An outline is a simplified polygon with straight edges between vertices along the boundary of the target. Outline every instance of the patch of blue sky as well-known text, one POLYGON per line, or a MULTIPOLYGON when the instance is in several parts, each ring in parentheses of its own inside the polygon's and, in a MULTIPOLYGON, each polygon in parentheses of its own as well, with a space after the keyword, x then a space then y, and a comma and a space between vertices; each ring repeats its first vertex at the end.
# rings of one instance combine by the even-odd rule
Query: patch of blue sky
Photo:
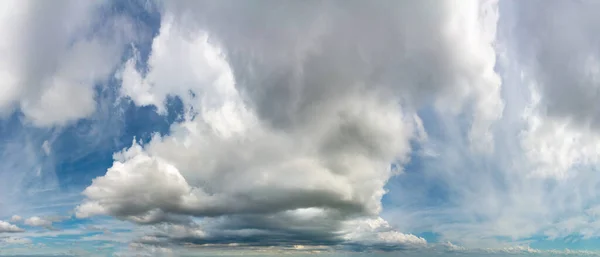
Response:
MULTIPOLYGON (((97 111, 93 116, 79 121, 65 129, 57 138, 55 147, 61 156, 56 156, 59 161, 57 167, 59 179, 62 187, 74 186, 78 188, 89 184, 92 178, 99 176, 112 164, 112 154, 130 145, 134 137, 138 140, 148 141, 153 133, 166 134, 170 125, 175 121, 181 112, 182 108, 179 99, 167 99, 168 114, 164 116, 157 115, 153 107, 138 107, 125 99, 120 99, 119 93, 120 81, 113 77, 106 85, 98 85, 96 92, 97 111)), ((146 69, 146 63, 151 49, 152 39, 158 32, 160 25, 160 14, 150 6, 148 1, 112 1, 101 11, 104 16, 122 16, 129 17, 139 38, 123 53, 122 62, 132 57, 134 47, 139 57, 137 66, 142 71, 146 69)))
POLYGON ((545 250, 566 250, 564 249, 577 250, 600 251, 600 238, 585 238, 581 235, 574 234, 563 238, 553 239, 549 239, 545 237, 540 237, 529 245, 533 248, 545 250))
POLYGON ((146 142, 156 133, 163 135, 167 134, 172 123, 177 120, 179 115, 183 111, 179 99, 170 99, 168 105, 168 115, 162 117, 156 113, 153 107, 137 107, 132 103, 126 100, 121 105, 110 111, 111 115, 120 116, 102 124, 97 123, 92 119, 83 120, 68 128, 58 136, 55 145, 58 163, 56 168, 59 181, 62 187, 76 187, 80 189, 90 184, 92 179, 103 174, 112 164, 113 160, 112 155, 126 147, 129 147, 134 139, 146 142), (99 130, 90 134, 91 129, 99 130))

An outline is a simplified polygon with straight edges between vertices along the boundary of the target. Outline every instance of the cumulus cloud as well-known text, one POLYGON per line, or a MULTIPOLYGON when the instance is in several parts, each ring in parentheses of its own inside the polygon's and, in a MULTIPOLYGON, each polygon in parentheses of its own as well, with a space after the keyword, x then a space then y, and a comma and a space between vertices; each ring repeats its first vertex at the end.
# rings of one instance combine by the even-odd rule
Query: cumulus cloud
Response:
POLYGON ((114 17, 103 24, 102 18, 103 10, 107 5, 107 1, 98 1, 91 3, 65 0, 49 4, 30 1, 8 1, 0 11, 1 26, 0 31, 4 38, 11 38, 0 45, 0 52, 4 58, 0 64, 1 91, 0 104, 0 114, 7 115, 18 109, 34 124, 38 126, 62 125, 91 115, 96 109, 96 99, 95 86, 106 81, 120 60, 126 42, 133 42, 127 21, 118 17, 114 17))
MULTIPOLYGON (((0 116, 19 112, 27 125, 46 127, 65 125, 91 115, 99 105, 114 105, 98 99, 98 86, 116 79, 119 97, 166 116, 172 98, 180 99, 184 112, 166 134, 145 138, 114 154, 112 166, 89 184, 75 213, 79 218, 107 215, 155 229, 131 246, 134 251, 150 251, 168 246, 196 245, 279 246, 283 248, 342 246, 358 250, 375 249, 386 250, 423 248, 428 243, 422 238, 402 231, 435 233, 444 239, 470 246, 498 246, 499 237, 517 241, 537 236, 557 239, 576 234, 588 239, 600 235, 600 222, 596 201, 600 179, 595 173, 600 142, 597 110, 598 36, 592 33, 600 24, 595 12, 600 6, 592 1, 504 2, 501 17, 497 1, 473 0, 361 2, 357 1, 266 1, 249 3, 208 1, 146 2, 146 7, 160 10, 159 29, 147 46, 137 44, 135 21, 109 12, 118 8, 107 2, 83 3, 69 0, 40 6, 28 1, 8 1, 0 10, 0 33, 9 39, 0 45, 0 116), (382 213, 382 197, 390 190, 388 201, 398 209, 382 213)), ((45 174, 42 163, 57 153, 54 137, 30 139, 34 131, 2 145, 0 176, 0 214, 14 214, 24 188, 41 191, 59 187, 59 176, 45 174)), ((51 227, 53 220, 36 216, 23 221, 28 226, 51 227)), ((535 253, 517 246, 506 253, 535 253)), ((94 136, 110 131, 95 129, 94 136)), ((5 222, 5 228, 20 228, 5 222)))
POLYGON ((172 125, 168 136, 155 136, 147 143, 133 142, 132 146, 114 155, 114 162, 105 175, 95 179, 83 193, 87 199, 76 209, 77 218, 110 215, 142 224, 170 223, 199 233, 178 239, 198 243, 222 243, 257 239, 250 235, 260 235, 265 240, 254 244, 274 244, 283 237, 288 243, 309 244, 319 241, 334 244, 344 241, 372 245, 424 245, 425 239, 396 231, 378 216, 387 181, 401 172, 411 150, 410 140, 426 138, 417 109, 432 103, 441 114, 453 116, 469 112, 469 137, 473 151, 488 152, 494 144, 488 128, 501 116, 503 105, 499 95, 500 80, 494 70, 495 61, 494 42, 497 13, 495 1, 421 1, 409 4, 404 2, 291 2, 269 1, 256 4, 221 1, 182 1, 163 3, 160 32, 153 40, 147 71, 139 70, 138 65, 142 60, 138 52, 124 64, 116 76, 121 82, 120 93, 140 106, 154 105, 158 113, 165 114, 167 97, 176 96, 181 100, 186 111, 181 121, 172 125), (367 217, 368 230, 348 231, 344 224, 367 217), (186 221, 187 217, 204 217, 207 221, 196 226, 186 221))
POLYGON ((29 218, 24 220, 24 224, 29 226, 40 227, 50 228, 52 225, 52 221, 42 218, 35 216, 29 218))
MULTIPOLYGON (((6 40, 0 44, 0 98, 0 179, 0 217, 19 212, 28 216, 57 214, 46 209, 70 208, 79 197, 79 188, 69 186, 61 188, 62 179, 68 179, 74 184, 79 183, 78 179, 70 180, 77 176, 74 163, 81 162, 93 155, 93 161, 85 163, 96 165, 102 160, 98 157, 105 154, 109 156, 115 149, 111 146, 121 143, 116 140, 121 134, 123 110, 114 100, 114 89, 109 80, 120 62, 126 47, 139 43, 138 39, 148 31, 129 10, 114 1, 97 1, 93 3, 84 3, 68 0, 60 0, 50 4, 40 4, 33 1, 8 1, 0 7, 0 32, 6 40)), ((85 167, 88 173, 90 168, 102 170, 107 167, 85 167)))
MULTIPOLYGON (((415 234, 426 231, 458 245, 448 244, 441 250, 463 254, 555 254, 522 246, 522 241, 537 237, 558 240, 572 236, 588 239, 600 236, 599 177, 596 172, 599 161, 598 106, 598 3, 591 1, 498 1, 489 0, 355 1, 176 1, 84 2, 67 0, 40 4, 29 1, 7 0, 0 8, 0 33, 5 39, 0 44, 0 118, 9 117, 0 124, 0 216, 23 213, 30 219, 13 216, 9 223, 0 221, 0 232, 23 232, 17 225, 51 228, 59 222, 40 213, 23 199, 69 206, 73 197, 57 202, 48 191, 85 187, 83 202, 74 210, 78 219, 106 215, 138 224, 141 232, 89 236, 85 239, 126 243, 135 238, 129 253, 174 254, 167 248, 212 246, 257 248, 362 250, 439 249, 415 234), (128 110, 105 111, 127 101, 133 108, 171 116, 173 98, 184 110, 166 134, 140 135, 128 147, 121 149, 134 135, 116 136, 114 124, 102 121, 81 133, 94 140, 81 144, 89 148, 115 140, 119 145, 106 172, 92 181, 81 181, 70 174, 54 175, 53 168, 72 165, 85 151, 60 140, 61 129, 96 114, 107 121, 128 110), (157 32, 142 33, 138 24, 157 22, 157 32), (115 93, 119 99, 116 103, 99 95, 115 93), (147 16, 149 11, 160 10, 156 17, 147 16), (126 9, 139 3, 135 11, 126 9)), ((50 231, 34 231, 38 235, 56 236, 50 231)))
POLYGON ((15 225, 9 223, 4 221, 0 221, 0 233, 11 233, 20 232, 24 232, 24 230, 15 225))
POLYGON ((348 229, 344 236, 345 242, 360 251, 371 249, 382 250, 394 250, 419 247, 425 246, 428 242, 424 239, 414 235, 401 233, 395 230, 382 218, 377 218, 375 219, 361 219, 348 221, 345 225, 348 229))

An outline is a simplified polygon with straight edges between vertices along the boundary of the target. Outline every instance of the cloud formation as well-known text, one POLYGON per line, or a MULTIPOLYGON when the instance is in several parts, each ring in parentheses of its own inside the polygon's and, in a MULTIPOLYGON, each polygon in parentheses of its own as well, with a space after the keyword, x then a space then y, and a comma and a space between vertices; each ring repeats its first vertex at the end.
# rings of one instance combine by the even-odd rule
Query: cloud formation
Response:
POLYGON ((24 224, 29 226, 40 227, 51 228, 52 224, 52 221, 48 220, 35 216, 34 216, 24 220, 24 224))
POLYGON ((83 218, 98 215, 110 215, 142 224, 177 221, 184 217, 210 217, 217 229, 209 229, 193 239, 204 243, 244 241, 261 234, 265 244, 274 244, 277 237, 284 236, 289 244, 298 241, 361 243, 372 245, 424 245, 425 239, 395 231, 378 216, 386 182, 402 169, 390 169, 390 162, 401 168, 409 159, 410 141, 426 137, 415 111, 424 104, 433 102, 437 108, 453 116, 466 109, 473 112, 469 133, 474 149, 484 149, 493 144, 488 128, 501 114, 503 104, 499 96, 500 81, 494 70, 495 4, 491 2, 468 1, 436 3, 425 1, 409 5, 403 2, 375 3, 349 2, 266 2, 253 6, 234 7, 229 1, 164 2, 160 32, 153 40, 146 73, 137 69, 140 58, 136 55, 124 64, 117 76, 122 82, 121 93, 139 106, 154 105, 158 113, 165 113, 167 96, 178 96, 187 110, 182 121, 172 125, 170 135, 153 137, 148 143, 134 142, 132 146, 114 155, 115 162, 104 176, 96 178, 84 192, 87 199, 77 209, 77 216, 83 218), (363 217, 371 218, 376 227, 345 230, 346 223, 364 222, 363 217), (218 236, 226 227, 235 234, 218 236), (296 222, 297 228, 284 228, 296 222), (265 26, 274 22, 282 26, 265 26))
MULTIPOLYGON (((329 251, 399 251, 429 254, 551 255, 568 253, 537 250, 533 246, 538 242, 592 241, 600 238, 599 178, 596 173, 599 160, 598 99, 597 3, 586 1, 497 1, 491 0, 353 1, 161 1, 103 1, 91 3, 63 0, 50 4, 8 0, 0 9, 0 34, 9 39, 0 43, 0 150, 0 215, 2 232, 20 232, 17 237, 0 236, 0 244, 79 238, 107 256, 124 247, 123 255, 177 255, 189 249, 223 249, 308 252, 329 251), (101 229, 84 228, 103 222, 111 223, 101 229), (74 215, 76 219, 62 220, 55 215, 74 215)), ((86 255, 59 249, 55 253, 86 255)), ((28 253, 25 247, 13 253, 28 253)))
POLYGON ((0 52, 4 57, 0 64, 2 81, 0 103, 0 114, 7 115, 19 109, 30 122, 38 126, 63 125, 91 115, 96 109, 96 97, 95 87, 105 83, 119 63, 121 54, 128 43, 135 42, 136 31, 130 31, 133 27, 122 17, 114 16, 107 20, 103 20, 101 11, 108 6, 108 1, 99 1, 88 3, 77 1, 63 0, 50 4, 27 1, 11 1, 3 5, 0 16, 2 23, 0 31, 4 38, 11 38, 0 45, 0 52))
POLYGON ((13 223, 22 221, 23 219, 22 217, 17 215, 13 215, 10 220, 12 223, 13 221, 13 223))
POLYGON ((9 223, 5 221, 0 221, 0 233, 9 233, 24 232, 24 230, 15 225, 9 223))

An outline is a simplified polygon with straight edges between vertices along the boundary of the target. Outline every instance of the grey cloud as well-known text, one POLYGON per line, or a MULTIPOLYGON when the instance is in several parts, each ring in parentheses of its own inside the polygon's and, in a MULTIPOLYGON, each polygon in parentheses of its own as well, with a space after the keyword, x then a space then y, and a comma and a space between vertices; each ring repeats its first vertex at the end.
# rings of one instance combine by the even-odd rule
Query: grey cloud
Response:
POLYGON ((227 216, 204 221, 197 225, 197 229, 201 229, 205 235, 187 236, 172 239, 181 243, 208 244, 222 244, 237 243, 250 246, 271 246, 316 245, 335 245, 343 242, 339 232, 341 225, 339 222, 343 218, 338 214, 327 214, 309 218, 300 219, 291 212, 282 212, 268 215, 256 215, 248 214, 227 216))
POLYGON ((599 77, 600 71, 600 36, 596 32, 600 27, 600 17, 596 14, 600 8, 600 3, 593 1, 520 1, 513 3, 513 9, 508 11, 515 12, 518 26, 513 27, 515 37, 518 41, 517 47, 524 65, 524 70, 532 76, 542 97, 541 104, 548 116, 565 120, 572 120, 576 125, 597 127, 600 123, 600 116, 598 98, 600 94, 598 90, 600 83, 599 77))
POLYGON ((201 247, 215 247, 224 246, 240 248, 249 247, 275 247, 282 250, 292 248, 309 249, 318 248, 357 251, 386 251, 411 250, 423 248, 426 244, 424 239, 418 237, 397 232, 382 219, 377 219, 362 221, 356 221, 342 224, 338 221, 345 219, 339 213, 300 218, 293 210, 269 215, 234 215, 215 218, 204 218, 197 223, 183 224, 179 225, 167 224, 154 225, 158 231, 138 239, 139 243, 173 248, 194 246, 201 247))
POLYGON ((446 35, 446 22, 456 14, 451 2, 427 1, 328 1, 263 1, 243 3, 232 1, 178 1, 165 4, 184 28, 207 30, 212 39, 222 45, 236 77, 236 85, 262 118, 284 128, 307 122, 313 122, 320 111, 339 101, 344 101, 345 95, 367 91, 380 91, 385 94, 393 94, 403 104, 415 107, 450 93, 458 100, 451 105, 461 105, 461 97, 473 90, 471 83, 497 83, 493 81, 481 81, 477 63, 470 63, 469 58, 479 59, 477 49, 463 49, 459 42, 460 33, 446 35))

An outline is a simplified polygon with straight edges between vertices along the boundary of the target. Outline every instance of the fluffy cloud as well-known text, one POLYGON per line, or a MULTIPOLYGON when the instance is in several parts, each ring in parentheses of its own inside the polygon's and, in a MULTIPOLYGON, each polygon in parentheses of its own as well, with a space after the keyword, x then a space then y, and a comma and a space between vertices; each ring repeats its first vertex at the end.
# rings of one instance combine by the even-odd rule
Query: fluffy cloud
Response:
MULTIPOLYGON (((162 115, 171 114, 170 100, 181 101, 184 111, 168 132, 138 141, 114 154, 114 163, 83 192, 85 199, 75 210, 78 218, 107 215, 145 225, 130 250, 155 255, 169 247, 218 245, 248 247, 278 246, 282 249, 343 249, 358 250, 432 249, 424 239, 408 233, 433 232, 440 238, 469 247, 504 247, 507 242, 541 237, 558 240, 571 235, 586 239, 600 236, 598 205, 600 178, 596 172, 599 161, 598 99, 598 4, 590 1, 503 1, 499 10, 497 1, 473 0, 361 2, 355 1, 207 1, 144 2, 145 6, 131 18, 112 11, 130 12, 126 3, 61 1, 48 4, 8 0, 0 9, 0 33, 6 40, 0 42, 0 111, 1 117, 17 112, 23 115, 25 125, 1 130, 0 160, 0 217, 23 211, 26 198, 57 205, 47 192, 74 182, 47 171, 60 166, 53 158, 61 154, 58 131, 21 129, 71 124, 94 113, 97 106, 118 106, 97 97, 97 86, 116 80, 114 92, 144 110, 153 110, 162 115), (138 44, 139 23, 158 22, 159 29, 146 44, 138 44), (156 21, 144 13, 153 8, 161 9, 156 21), (387 206, 383 209, 382 198, 388 191, 387 206)), ((523 246, 472 250, 449 244, 446 250, 464 253, 517 254, 553 254, 523 246)), ((112 141, 114 126, 103 124, 84 133, 95 141, 112 141)), ((122 233, 117 240, 115 235, 90 235, 89 240, 131 241, 133 234, 122 233)), ((25 225, 51 227, 53 220, 36 216, 23 221, 25 225)), ((0 222, 5 232, 23 231, 14 224, 0 222)), ((70 158, 88 150, 68 148, 70 158)), ((112 119, 118 112, 100 114, 112 119)), ((57 204, 70 204, 71 197, 57 204)))
POLYGON ((415 110, 432 103, 441 114, 453 116, 468 112, 470 144, 475 151, 492 149, 493 143, 488 127, 501 116, 503 104, 499 96, 500 80, 494 71, 495 55, 493 46, 497 13, 494 1, 422 1, 408 5, 402 2, 379 3, 345 2, 310 3, 306 2, 271 2, 253 6, 225 1, 182 1, 164 3, 160 31, 153 41, 146 72, 137 69, 142 59, 137 52, 122 68, 116 77, 122 81, 121 94, 140 106, 153 105, 159 113, 165 113, 167 97, 178 96, 186 110, 182 121, 172 125, 169 135, 153 137, 148 143, 133 142, 132 146, 114 155, 114 163, 104 176, 96 178, 84 192, 86 199, 75 211, 78 218, 107 214, 145 225, 166 221, 181 224, 183 231, 203 231, 179 239, 199 243, 218 243, 253 240, 251 236, 260 234, 264 241, 255 244, 273 244, 283 237, 288 243, 309 244, 320 241, 333 244, 342 242, 400 246, 426 244, 422 238, 398 232, 378 217, 385 184, 408 160, 410 141, 427 138, 415 110), (344 225, 358 217, 376 217, 368 229, 359 231, 347 230, 344 225), (186 216, 206 217, 207 221, 196 226, 186 223, 186 216))
POLYGON ((355 250, 375 249, 380 250, 393 250, 418 247, 427 245, 426 240, 420 237, 414 235, 401 233, 394 230, 383 218, 377 218, 375 219, 367 219, 351 220, 345 223, 346 229, 347 229, 344 238, 346 242, 354 247, 359 247, 355 250))
MULTIPOLYGON (((0 45, 0 99, 0 217, 17 213, 31 215, 51 215, 56 213, 47 209, 71 208, 82 189, 65 189, 61 180, 78 176, 72 164, 94 155, 94 161, 86 163, 94 165, 84 168, 101 170, 107 167, 93 167, 103 160, 98 155, 108 155, 125 145, 113 148, 122 132, 123 108, 115 101, 115 89, 110 81, 115 70, 122 61, 122 56, 127 47, 138 43, 148 30, 126 6, 114 1, 97 1, 89 3, 67 0, 60 0, 51 4, 11 0, 0 6, 0 32, 5 40, 0 45)), ((68 183, 79 183, 77 178, 68 183)))
POLYGON ((24 220, 24 224, 30 226, 39 227, 43 227, 50 228, 52 225, 52 221, 42 218, 35 216, 29 218, 24 220))
POLYGON ((22 217, 17 215, 13 215, 10 220, 10 221, 14 223, 15 222, 19 222, 23 220, 23 218, 22 217))
POLYGON ((4 38, 11 38, 0 44, 0 53, 3 57, 0 63, 0 114, 7 115, 18 109, 34 124, 38 126, 60 125, 86 117, 93 113, 96 108, 95 86, 106 81, 120 60, 126 42, 133 42, 127 20, 115 16, 103 24, 102 15, 111 15, 103 12, 107 5, 103 0, 90 3, 68 0, 41 4, 31 1, 11 1, 2 6, 0 13, 1 26, 0 33, 4 38))
POLYGON ((381 90, 399 97, 405 104, 415 106, 433 101, 440 110, 458 113, 468 98, 474 110, 471 133, 476 144, 486 141, 488 123, 501 116, 502 102, 499 96, 500 82, 494 71, 495 53, 492 44, 495 38, 497 14, 495 1, 445 1, 441 3, 424 1, 417 3, 364 3, 340 4, 343 2, 319 3, 303 3, 271 2, 260 5, 249 4, 243 8, 235 8, 217 1, 183 1, 178 3, 168 3, 167 8, 175 13, 175 21, 186 29, 208 31, 214 40, 223 45, 237 78, 236 86, 245 94, 261 118, 275 126, 287 126, 311 117, 311 105, 324 101, 333 94, 351 92, 362 89, 381 90), (283 25, 276 27, 264 26, 275 22, 283 25), (379 17, 376 19, 355 19, 355 17, 379 17))
POLYGON ((524 131, 523 140, 524 150, 538 166, 536 170, 540 175, 565 176, 574 168, 598 163, 598 143, 600 139, 595 131, 600 123, 597 105, 600 69, 598 63, 600 56, 596 46, 600 39, 593 31, 600 29, 600 19, 590 11, 600 8, 600 4, 589 1, 579 3, 559 2, 549 3, 533 1, 519 4, 514 9, 518 10, 517 21, 520 25, 515 33, 518 41, 521 64, 526 81, 532 89, 532 103, 526 117, 529 127, 524 131))
POLYGON ((9 233, 20 232, 24 232, 24 230, 15 225, 9 223, 4 221, 0 221, 0 233, 9 233))

